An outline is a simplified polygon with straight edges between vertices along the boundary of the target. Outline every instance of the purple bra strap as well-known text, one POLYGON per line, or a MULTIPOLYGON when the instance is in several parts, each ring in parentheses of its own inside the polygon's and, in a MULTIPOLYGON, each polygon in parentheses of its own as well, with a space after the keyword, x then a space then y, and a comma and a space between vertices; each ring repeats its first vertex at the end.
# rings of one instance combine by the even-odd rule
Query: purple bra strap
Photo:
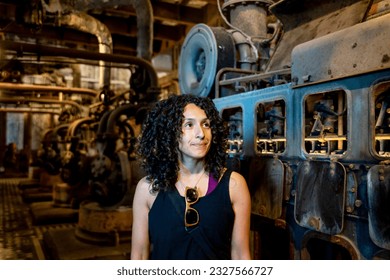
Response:
POLYGON ((214 176, 210 175, 209 174, 208 189, 206 195, 210 194, 213 190, 214 191, 218 183, 218 181, 214 176))

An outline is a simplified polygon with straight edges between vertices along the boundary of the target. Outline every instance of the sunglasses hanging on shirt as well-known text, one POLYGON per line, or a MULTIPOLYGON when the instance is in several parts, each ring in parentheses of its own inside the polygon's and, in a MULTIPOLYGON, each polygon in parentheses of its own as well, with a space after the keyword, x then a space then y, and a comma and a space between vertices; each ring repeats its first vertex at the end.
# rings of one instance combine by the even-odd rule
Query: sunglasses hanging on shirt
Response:
POLYGON ((186 204, 185 213, 184 217, 185 227, 189 227, 196 226, 199 222, 199 214, 197 210, 190 206, 196 203, 199 199, 199 195, 198 191, 196 187, 194 188, 186 187, 185 190, 185 200, 186 204))

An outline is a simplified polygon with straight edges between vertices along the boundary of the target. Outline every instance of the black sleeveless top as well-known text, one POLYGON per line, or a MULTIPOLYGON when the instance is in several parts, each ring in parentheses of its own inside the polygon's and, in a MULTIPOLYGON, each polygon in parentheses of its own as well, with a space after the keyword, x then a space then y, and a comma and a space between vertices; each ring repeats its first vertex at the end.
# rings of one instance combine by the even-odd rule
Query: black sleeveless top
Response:
POLYGON ((160 191, 155 200, 149 213, 149 233, 151 245, 151 259, 172 259, 176 260, 183 259, 196 259, 200 260, 213 259, 231 259, 231 240, 234 221, 234 214, 229 194, 229 180, 232 171, 227 170, 214 190, 209 194, 200 198, 196 203, 190 206, 197 210, 199 214, 199 222, 197 226, 187 229, 185 228, 184 223, 185 200, 176 189, 172 191, 160 191))

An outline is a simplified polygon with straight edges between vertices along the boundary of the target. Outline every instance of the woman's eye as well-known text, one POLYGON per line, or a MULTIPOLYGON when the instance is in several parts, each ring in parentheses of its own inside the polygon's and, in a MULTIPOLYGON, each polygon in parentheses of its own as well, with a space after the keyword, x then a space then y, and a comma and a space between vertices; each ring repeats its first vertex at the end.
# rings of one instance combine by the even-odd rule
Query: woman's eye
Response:
POLYGON ((203 122, 203 126, 206 128, 210 128, 210 123, 209 122, 205 122, 204 124, 203 122))

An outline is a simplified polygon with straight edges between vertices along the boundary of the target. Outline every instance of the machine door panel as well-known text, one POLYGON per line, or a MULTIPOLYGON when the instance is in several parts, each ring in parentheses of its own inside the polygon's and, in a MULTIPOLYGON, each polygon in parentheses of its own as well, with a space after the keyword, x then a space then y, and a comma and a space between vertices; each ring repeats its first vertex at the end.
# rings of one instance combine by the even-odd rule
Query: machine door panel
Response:
POLYGON ((263 158, 259 159, 254 159, 251 164, 250 173, 248 182, 252 196, 252 214, 258 215, 272 219, 276 219, 280 217, 282 212, 284 177, 284 164, 279 159, 269 158, 263 158))
POLYGON ((376 165, 371 168, 368 173, 367 180, 368 203, 369 207, 368 217, 369 219, 369 234, 374 243, 378 246, 385 249, 390 250, 390 166, 376 165))
POLYGON ((345 192, 346 184, 346 171, 342 164, 337 162, 325 161, 313 161, 300 162, 297 170, 295 208, 295 218, 298 224, 304 227, 320 232, 333 235, 341 232, 343 228, 345 192))

